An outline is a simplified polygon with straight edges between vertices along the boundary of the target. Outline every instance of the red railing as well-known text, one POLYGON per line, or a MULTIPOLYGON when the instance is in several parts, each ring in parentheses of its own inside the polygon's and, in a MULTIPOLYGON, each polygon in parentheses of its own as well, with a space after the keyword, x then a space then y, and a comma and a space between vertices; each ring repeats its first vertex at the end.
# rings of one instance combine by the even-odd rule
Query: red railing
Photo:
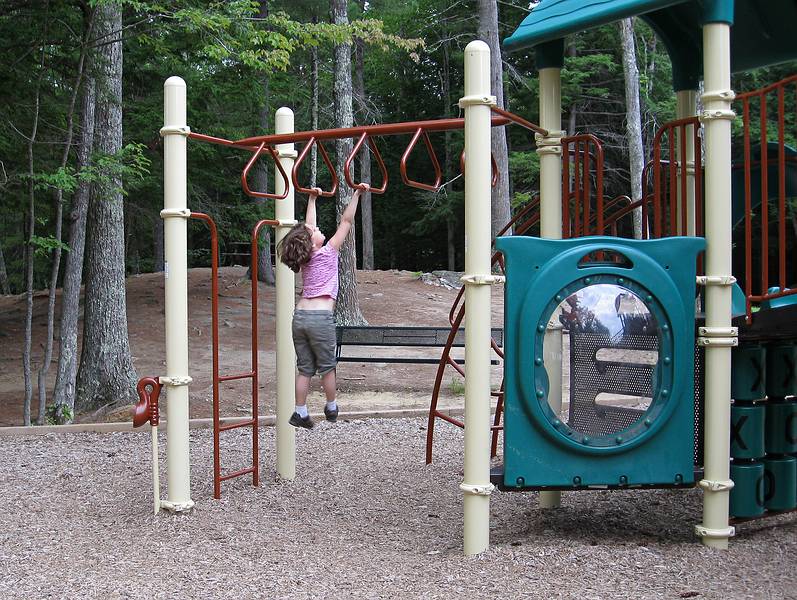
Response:
MULTIPOLYGON (((461 377, 465 378, 465 369, 450 355, 458 331, 465 317, 464 286, 459 291, 449 313, 450 332, 442 352, 433 388, 428 419, 426 451, 426 464, 430 464, 432 460, 435 419, 439 418, 460 428, 464 427, 464 422, 438 409, 440 393, 447 366, 451 366, 461 377)), ((514 235, 522 235, 534 226, 539 224, 539 199, 537 196, 497 233, 498 238, 514 227, 514 235)), ((499 431, 504 428, 500 424, 503 407, 504 384, 503 380, 499 390, 490 392, 491 396, 497 398, 494 420, 492 427, 491 456, 496 456, 499 431)), ((503 256, 499 251, 492 254, 492 264, 503 269, 503 256)), ((503 349, 491 338, 491 348, 501 360, 504 356, 503 349)))
MULTIPOLYGON (((790 168, 797 172, 797 153, 787 152, 785 98, 787 93, 797 93, 797 74, 762 89, 741 94, 735 99, 740 103, 743 122, 743 164, 737 167, 743 169, 744 203, 744 285, 748 323, 751 318, 753 303, 796 294, 797 290, 788 288, 796 282, 788 279, 787 274, 794 278, 794 259, 788 255, 787 222, 790 218, 787 202, 787 177, 790 168), (753 198, 753 179, 757 173, 759 180, 759 198, 753 198), (770 230, 775 225, 775 249, 770 248, 770 230), (757 120, 758 130, 757 145, 753 145, 753 127, 757 120), (773 273, 770 267, 770 254, 774 254, 776 265, 773 273), (760 269, 757 286, 754 265, 760 269), (770 214, 773 198, 776 214, 770 214), (777 193, 771 193, 769 188, 777 186, 777 193), (753 216, 757 204, 760 212, 753 216)), ((797 132, 791 131, 791 139, 797 138, 797 132)), ((792 218, 797 207, 791 207, 792 218)), ((797 193, 791 190, 793 197, 797 193)))
POLYGON ((601 142, 596 136, 588 134, 562 138, 562 206, 563 238, 580 237, 590 235, 599 235, 603 230, 604 207, 603 202, 603 184, 604 156, 601 142))
MULTIPOLYGON (((657 132, 653 141, 653 158, 646 166, 643 175, 643 189, 648 190, 647 182, 652 168, 652 189, 645 194, 646 201, 643 205, 645 211, 652 210, 653 230, 647 237, 654 238, 683 235, 702 235, 703 188, 702 151, 700 132, 700 123, 698 117, 690 117, 665 123, 657 132), (693 152, 693 158, 689 156, 689 141, 691 137, 693 152), (690 203, 690 197, 694 198, 694 203, 690 203), (666 151, 663 156, 663 151, 666 142, 666 151), (653 206, 648 210, 648 202, 653 206)), ((649 220, 646 213, 645 221, 649 220)))

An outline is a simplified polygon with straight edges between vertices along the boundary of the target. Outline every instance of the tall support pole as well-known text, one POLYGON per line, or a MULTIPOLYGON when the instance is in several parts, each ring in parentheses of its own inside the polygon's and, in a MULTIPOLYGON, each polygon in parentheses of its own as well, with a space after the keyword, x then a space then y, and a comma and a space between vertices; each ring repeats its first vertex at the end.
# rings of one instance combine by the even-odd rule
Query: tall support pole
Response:
MULTIPOLYGON (((679 173, 679 177, 686 177, 686 222, 687 226, 686 231, 681 231, 681 224, 680 211, 682 210, 681 193, 682 186, 678 185, 678 192, 679 196, 677 226, 680 235, 696 236, 695 191, 695 149, 693 132, 689 126, 686 130, 686 138, 684 142, 686 155, 681 157, 681 140, 678 140, 677 149, 679 161, 683 166, 679 173)), ((696 109, 696 102, 697 92, 693 90, 678 90, 676 94, 676 118, 680 120, 685 118, 694 117, 696 109)))
MULTIPOLYGON (((545 66, 539 69, 540 106, 540 125, 549 132, 547 136, 535 135, 540 162, 540 237, 551 239, 562 239, 562 155, 561 140, 565 132, 561 131, 561 68, 562 52, 556 44, 538 51, 538 62, 545 66)), ((548 325, 544 341, 545 366, 552 384, 549 389, 548 402, 555 414, 560 414, 562 403, 561 386, 562 328, 554 316, 548 325)), ((561 504, 561 492, 557 491, 540 492, 539 501, 540 508, 555 508, 561 504)))
POLYGON ((695 529, 706 546, 724 549, 728 547, 728 538, 734 534, 734 528, 729 526, 729 491, 734 486, 729 476, 730 444, 730 391, 731 349, 738 341, 736 328, 731 327, 731 286, 734 280, 731 274, 731 126, 735 113, 730 109, 734 94, 730 87, 730 24, 726 22, 711 22, 703 25, 705 92, 702 97, 704 109, 700 118, 705 123, 706 155, 706 205, 705 234, 707 244, 704 282, 706 286, 706 324, 698 332, 698 343, 705 347, 705 440, 704 479, 699 482, 704 491, 703 522, 695 529))
MULTIPOLYGON (((291 480, 295 479, 295 430, 288 422, 294 409, 295 399, 295 353, 292 338, 292 319, 295 303, 295 276, 289 267, 277 259, 276 264, 276 349, 277 391, 276 424, 277 458, 277 474, 284 479, 291 480)), ((279 222, 276 233, 276 242, 279 243, 291 227, 296 223, 294 213, 294 192, 292 183, 288 182, 289 189, 286 198, 275 201, 275 217, 279 222)), ((294 133, 294 113, 290 108, 282 107, 275 112, 275 134, 294 133)), ((292 143, 275 145, 284 173, 291 173, 297 154, 292 143)), ((285 190, 285 182, 275 166, 275 192, 280 196, 285 190)))
POLYGON ((465 453, 464 480, 459 486, 464 495, 464 551, 466 555, 478 554, 489 547, 489 499, 493 487, 490 481, 490 347, 491 284, 497 279, 491 275, 491 106, 496 104, 495 97, 490 95, 490 50, 485 42, 478 40, 469 43, 465 50, 465 96, 459 100, 459 106, 464 109, 465 125, 465 274, 462 279, 465 285, 466 334, 465 351, 467 368, 465 378, 465 453))
POLYGON ((168 500, 162 500, 160 505, 173 512, 189 510, 194 504, 190 497, 189 426, 189 384, 191 379, 188 375, 187 226, 190 211, 187 207, 187 136, 190 131, 186 123, 186 85, 182 78, 174 76, 166 80, 164 87, 164 127, 160 130, 164 140, 164 209, 161 213, 164 223, 166 375, 158 379, 166 386, 167 446, 167 474, 168 500))

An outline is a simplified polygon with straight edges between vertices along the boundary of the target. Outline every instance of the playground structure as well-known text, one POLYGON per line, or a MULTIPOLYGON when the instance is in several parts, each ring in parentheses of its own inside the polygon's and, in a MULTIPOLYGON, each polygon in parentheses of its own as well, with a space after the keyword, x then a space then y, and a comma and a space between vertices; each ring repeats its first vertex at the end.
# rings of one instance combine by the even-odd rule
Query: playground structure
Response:
MULTIPOLYGON (((636 242, 655 245, 658 258, 647 258, 642 246, 585 236, 616 233, 621 218, 640 208, 646 237, 705 236, 706 255, 697 265, 705 316, 697 335, 705 381, 703 468, 698 483, 705 493, 703 523, 695 529, 705 544, 724 549, 735 530, 729 525, 731 410, 731 349, 738 345, 738 328, 732 325, 731 211, 731 122, 735 117, 730 79, 732 55, 741 69, 797 56, 792 47, 773 44, 769 54, 753 45, 759 55, 751 57, 730 47, 730 28, 735 10, 752 11, 751 2, 720 0, 708 2, 581 2, 542 0, 506 44, 513 48, 535 46, 540 82, 540 126, 495 107, 489 88, 489 49, 481 42, 471 42, 465 52, 464 118, 294 133, 291 111, 277 110, 276 134, 231 141, 191 132, 186 124, 184 82, 172 77, 165 83, 165 200, 167 376, 145 380, 138 422, 158 423, 157 398, 163 385, 167 388, 168 421, 167 471, 169 500, 160 500, 156 490, 155 507, 178 512, 190 509, 188 446, 188 376, 186 306, 186 219, 193 216, 186 206, 186 138, 234 147, 253 153, 241 176, 246 194, 275 199, 275 221, 277 242, 294 223, 293 190, 304 190, 297 181, 296 169, 315 143, 334 180, 329 196, 338 183, 322 141, 342 137, 358 137, 346 162, 345 179, 350 188, 364 185, 351 179, 349 164, 367 141, 382 174, 382 184, 370 190, 383 193, 389 181, 374 136, 414 134, 401 160, 403 182, 422 189, 437 189, 442 178, 427 133, 456 128, 465 129, 466 262, 463 293, 451 311, 452 333, 466 322, 465 414, 464 549, 468 555, 486 550, 489 541, 490 431, 495 449, 501 408, 490 425, 490 398, 496 396, 521 421, 532 401, 543 410, 535 418, 558 427, 544 408, 556 415, 562 398, 551 374, 561 371, 561 359, 541 357, 535 377, 546 385, 526 390, 519 382, 519 362, 510 386, 489 390, 491 343, 489 318, 490 286, 504 280, 492 273, 491 262, 504 260, 489 249, 491 162, 487 141, 490 127, 515 123, 534 132, 540 159, 541 184, 538 216, 525 212, 529 224, 539 222, 541 238, 553 259, 565 248, 585 248, 590 278, 537 290, 543 305, 511 309, 523 323, 534 323, 530 347, 545 352, 561 339, 561 328, 534 319, 552 314, 549 302, 606 279, 644 301, 676 350, 670 355, 660 345, 646 420, 625 427, 637 429, 629 442, 623 429, 610 432, 617 447, 596 447, 590 435, 578 442, 588 470, 611 453, 621 472, 639 447, 651 451, 662 443, 661 431, 667 431, 670 444, 685 437, 691 454, 692 378, 693 347, 683 319, 673 319, 673 298, 687 306, 690 266, 680 269, 679 294, 669 296, 648 282, 657 269, 625 279, 622 262, 663 264, 668 240, 636 242), (672 51, 679 118, 657 134, 654 159, 644 175, 652 182, 642 200, 622 198, 603 203, 600 141, 587 134, 568 139, 561 130, 560 82, 565 34, 642 12, 672 51), (406 174, 406 160, 421 137, 435 170, 433 183, 414 181, 406 174), (276 165, 274 194, 250 189, 246 179, 251 166, 266 153, 276 165), (692 54, 673 35, 673 19, 703 32, 688 39, 699 48, 692 54), (706 88, 701 115, 696 111, 700 53, 706 88), (298 159, 293 143, 306 142, 298 159), (677 411, 678 425, 668 419, 677 411)), ((750 94, 743 98, 744 131, 745 237, 752 241, 753 176, 756 171, 761 182, 761 282, 755 286, 752 242, 746 249, 743 314, 750 321, 754 302, 787 305, 797 290, 789 288, 786 242, 786 197, 793 160, 784 143, 783 95, 795 76, 765 91, 778 94, 780 109, 777 155, 778 205, 778 285, 770 286, 768 276, 769 141, 762 127, 757 172, 749 132, 750 94)), ((293 409, 293 358, 289 324, 293 308, 293 272, 277 263, 277 473, 286 480, 295 478, 295 436, 287 421, 293 409)), ((538 359, 523 348, 516 321, 506 321, 506 362, 538 359)), ((222 476, 216 459, 215 493, 218 498, 220 479, 251 473, 257 486, 257 414, 254 406, 252 423, 253 433, 253 467, 222 476)), ((773 390, 778 418, 789 419, 794 410, 792 383, 773 390)), ((572 486, 540 483, 542 506, 556 506, 560 489, 591 487, 580 479, 572 486)), ((794 463, 792 446, 775 443, 766 449, 785 474, 794 463)), ((256 406, 256 296, 253 305, 253 371, 229 378, 251 377, 256 406)), ((694 472, 683 473, 684 452, 678 452, 678 475, 669 485, 690 485, 694 472)), ((778 355, 788 364, 795 334, 787 332, 778 355)), ((528 264, 527 249, 507 267, 507 278, 528 264)), ((529 432, 504 441, 515 449, 529 440, 529 432)), ((661 485, 666 475, 656 474, 640 485, 661 485)), ((636 484, 634 474, 614 482, 620 487, 636 484)), ((793 5, 778 1, 778 10, 792 15, 793 5)), ((214 364, 214 407, 218 397, 218 370, 214 364)), ((692 239, 688 252, 696 256, 701 241, 692 239)), ((527 488, 525 474, 512 485, 527 488)), ((755 486, 761 469, 750 470, 755 486)), ((586 268, 577 259, 570 269, 586 268)), ((445 353, 440 369, 451 363, 445 353)))

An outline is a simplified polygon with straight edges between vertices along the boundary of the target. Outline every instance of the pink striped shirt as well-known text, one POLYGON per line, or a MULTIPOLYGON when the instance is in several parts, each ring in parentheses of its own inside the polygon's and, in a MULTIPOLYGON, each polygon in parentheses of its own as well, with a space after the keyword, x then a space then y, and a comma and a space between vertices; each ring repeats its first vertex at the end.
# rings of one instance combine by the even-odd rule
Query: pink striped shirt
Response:
POLYGON ((339 286, 338 273, 338 250, 328 243, 312 255, 312 256, 302 269, 303 287, 302 298, 314 298, 328 296, 336 300, 339 286))

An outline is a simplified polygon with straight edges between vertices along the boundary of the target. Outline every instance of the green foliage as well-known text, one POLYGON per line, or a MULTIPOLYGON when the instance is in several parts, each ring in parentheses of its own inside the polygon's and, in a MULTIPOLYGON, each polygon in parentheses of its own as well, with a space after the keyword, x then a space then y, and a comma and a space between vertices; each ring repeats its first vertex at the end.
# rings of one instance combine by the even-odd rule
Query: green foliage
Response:
POLYGON ((463 396, 465 393, 465 384, 461 379, 453 376, 449 384, 449 390, 452 395, 457 396, 463 396))
POLYGON ((59 249, 65 251, 69 251, 69 246, 65 243, 51 236, 45 236, 33 235, 30 239, 30 243, 38 257, 45 257, 50 255, 54 250, 59 249))
POLYGON ((74 419, 74 413, 68 406, 51 404, 46 407, 45 414, 45 421, 47 425, 57 425, 72 422, 74 419))

